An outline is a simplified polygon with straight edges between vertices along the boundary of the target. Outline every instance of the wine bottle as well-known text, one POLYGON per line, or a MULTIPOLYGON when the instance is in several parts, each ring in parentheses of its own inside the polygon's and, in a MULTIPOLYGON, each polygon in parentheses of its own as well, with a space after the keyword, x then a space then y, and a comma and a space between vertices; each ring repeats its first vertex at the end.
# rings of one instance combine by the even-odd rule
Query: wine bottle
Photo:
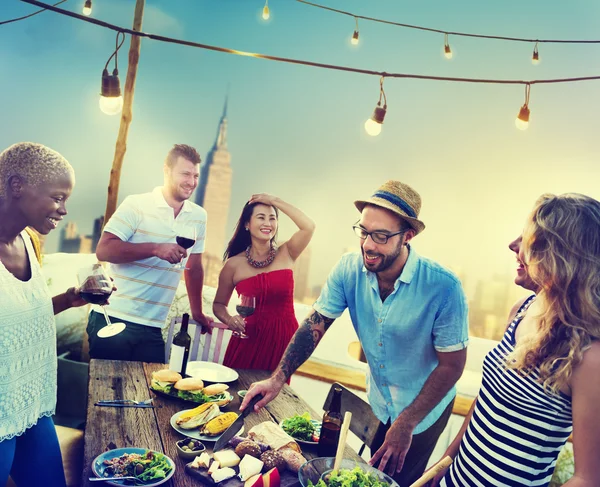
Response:
POLYGON ((333 457, 336 455, 340 432, 343 419, 341 412, 341 402, 342 388, 336 387, 333 392, 333 396, 329 410, 324 413, 318 445, 318 453, 319 457, 333 457))
POLYGON ((184 378, 185 376, 186 370, 190 347, 191 342, 191 338, 188 332, 189 314, 184 313, 182 319, 180 329, 173 339, 173 340, 170 352, 169 365, 169 369, 180 373, 184 378))

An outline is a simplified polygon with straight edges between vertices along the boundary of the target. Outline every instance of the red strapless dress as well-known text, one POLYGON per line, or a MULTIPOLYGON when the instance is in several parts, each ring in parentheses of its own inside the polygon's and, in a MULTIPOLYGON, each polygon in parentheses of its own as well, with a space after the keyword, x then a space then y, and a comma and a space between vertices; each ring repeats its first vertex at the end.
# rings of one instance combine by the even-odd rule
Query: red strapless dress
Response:
POLYGON ((292 269, 283 269, 262 273, 241 281, 236 286, 237 294, 256 296, 256 306, 254 314, 246 319, 246 334, 249 338, 244 339, 232 336, 228 345, 224 359, 224 365, 233 368, 244 369, 275 370, 298 326, 294 311, 293 300, 294 282, 292 269))

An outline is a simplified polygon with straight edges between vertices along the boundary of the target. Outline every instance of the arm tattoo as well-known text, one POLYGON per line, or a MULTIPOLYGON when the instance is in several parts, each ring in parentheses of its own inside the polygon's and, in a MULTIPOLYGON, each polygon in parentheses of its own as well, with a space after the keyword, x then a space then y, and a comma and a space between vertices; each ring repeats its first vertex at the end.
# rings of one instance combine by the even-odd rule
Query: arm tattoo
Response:
POLYGON ((315 311, 303 321, 294 335, 284 354, 277 371, 276 375, 281 374, 287 381, 291 376, 310 356, 329 327, 333 324, 334 319, 328 318, 315 311))

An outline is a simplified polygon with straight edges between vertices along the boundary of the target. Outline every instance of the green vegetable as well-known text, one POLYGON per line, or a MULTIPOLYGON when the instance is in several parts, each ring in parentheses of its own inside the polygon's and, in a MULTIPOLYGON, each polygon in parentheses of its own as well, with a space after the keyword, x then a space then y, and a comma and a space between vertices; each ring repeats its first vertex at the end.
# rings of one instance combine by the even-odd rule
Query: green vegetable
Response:
POLYGON ((315 486, 309 479, 308 484, 309 487, 389 487, 389 483, 379 480, 377 476, 371 473, 364 472, 359 466, 356 466, 353 470, 343 469, 331 473, 328 483, 326 483, 321 477, 315 486))
POLYGON ((202 404, 203 403, 208 402, 208 397, 200 391, 193 391, 195 392, 179 390, 177 392, 177 396, 183 399, 192 401, 197 402, 202 404))
POLYGON ((285 419, 282 424, 282 429, 288 434, 294 438, 306 441, 311 441, 315 428, 311 421, 310 413, 305 413, 302 415, 296 415, 290 418, 285 419))
POLYGON ((149 450, 141 459, 131 463, 128 467, 128 475, 135 476, 137 480, 136 483, 141 484, 149 483, 157 479, 163 479, 170 472, 172 468, 164 455, 160 453, 155 453, 149 450), (143 470, 138 474, 139 470, 138 466, 142 466, 143 470))

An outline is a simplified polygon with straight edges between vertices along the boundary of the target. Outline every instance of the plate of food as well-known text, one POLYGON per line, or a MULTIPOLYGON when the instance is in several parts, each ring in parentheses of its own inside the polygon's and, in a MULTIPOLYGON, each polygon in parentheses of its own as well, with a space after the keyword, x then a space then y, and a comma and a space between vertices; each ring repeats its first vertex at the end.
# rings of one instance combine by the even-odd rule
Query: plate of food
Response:
POLYGON ((203 361, 189 361, 187 367, 186 372, 189 376, 203 380, 203 381, 219 383, 227 383, 232 382, 238 379, 239 375, 235 370, 218 363, 203 361))
POLYGON ((205 386, 203 380, 196 378, 182 378, 180 374, 168 369, 153 372, 150 388, 153 392, 167 396, 198 404, 211 403, 215 403, 219 406, 223 406, 228 404, 233 400, 233 396, 226 390, 230 387, 226 384, 220 383, 205 386))
MULTIPOLYGON (((206 403, 193 409, 184 410, 177 413, 172 416, 170 422, 171 426, 178 432, 185 436, 203 441, 217 441, 221 435, 238 417, 237 413, 232 412, 222 413, 216 403, 206 403)), ((237 434, 243 433, 243 426, 237 434)))
POLYGON ((176 468, 172 459, 161 453, 149 449, 128 447, 111 450, 105 452, 95 458, 92 463, 92 470, 95 476, 100 478, 111 477, 120 477, 131 476, 136 477, 136 481, 107 481, 106 484, 115 486, 134 485, 150 487, 161 485, 172 477, 176 468))
POLYGON ((295 415, 289 418, 284 419, 280 424, 282 429, 299 443, 314 445, 318 444, 321 427, 321 422, 310 418, 310 413, 306 412, 301 415, 295 415))

